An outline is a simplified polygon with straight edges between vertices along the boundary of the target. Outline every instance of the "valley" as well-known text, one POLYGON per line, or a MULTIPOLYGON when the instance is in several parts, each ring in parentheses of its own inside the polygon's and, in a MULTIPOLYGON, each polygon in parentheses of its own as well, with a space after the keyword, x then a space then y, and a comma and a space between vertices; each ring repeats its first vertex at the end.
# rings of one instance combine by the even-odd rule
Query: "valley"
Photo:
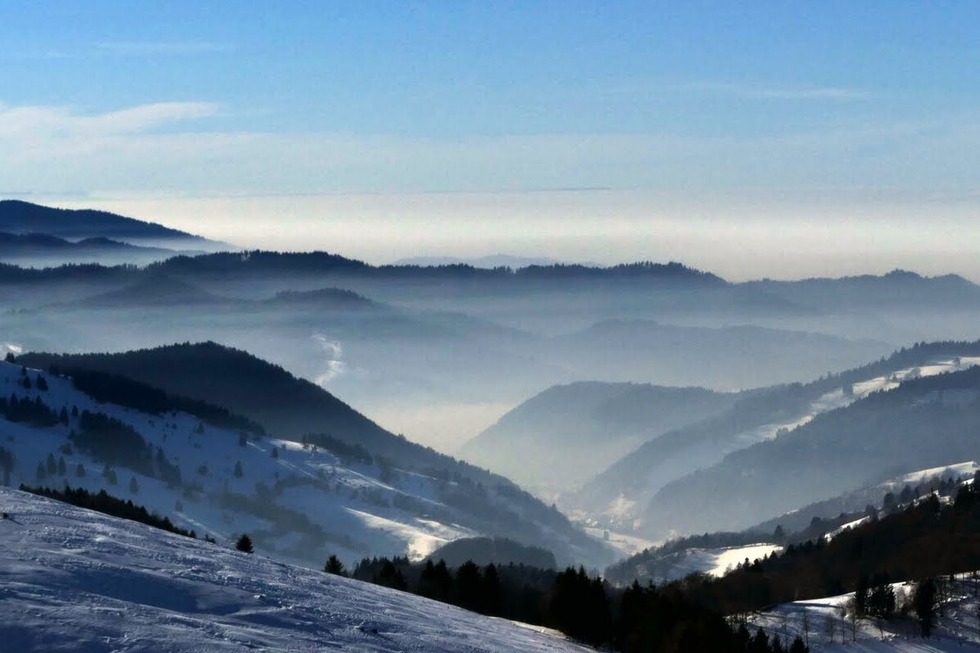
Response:
POLYGON ((0 462, 7 487, 71 487, 126 499, 225 549, 246 533, 262 556, 316 570, 331 559, 364 575, 387 559, 409 577, 457 544, 488 565, 527 555, 548 569, 569 566, 604 574, 611 588, 638 579, 668 585, 702 577, 724 580, 757 560, 778 557, 798 538, 830 538, 868 523, 870 506, 922 496, 938 483, 971 477, 980 456, 974 435, 980 395, 980 342, 958 339, 964 314, 980 310, 973 284, 909 274, 783 284, 737 284, 676 264, 633 264, 611 268, 553 265, 519 269, 369 265, 334 254, 235 253, 180 254, 141 265, 0 266, 1 322, 6 361, 0 364, 0 462), (937 317, 928 341, 901 346, 902 330, 882 326, 924 306, 937 317), (804 318, 812 325, 835 325, 824 332, 786 329, 804 318), (399 434, 398 424, 434 431, 427 437, 399 434), (503 541, 488 554, 475 543, 503 541), (841 290, 830 302, 828 285, 841 290))

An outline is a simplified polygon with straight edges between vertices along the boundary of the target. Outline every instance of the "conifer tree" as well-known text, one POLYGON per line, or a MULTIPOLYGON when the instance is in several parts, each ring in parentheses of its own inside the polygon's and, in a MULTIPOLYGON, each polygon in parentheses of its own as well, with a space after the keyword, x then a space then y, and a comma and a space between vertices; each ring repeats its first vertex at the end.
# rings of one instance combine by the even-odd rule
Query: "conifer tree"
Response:
POLYGON ((917 583, 913 597, 913 608, 919 620, 922 637, 930 637, 935 621, 937 588, 934 579, 928 578, 917 583))
POLYGON ((254 552, 253 544, 250 537, 246 534, 242 534, 238 539, 235 546, 236 550, 250 554, 254 552))
POLYGON ((335 575, 347 577, 347 574, 343 564, 336 555, 332 554, 329 557, 324 566, 324 572, 335 575))

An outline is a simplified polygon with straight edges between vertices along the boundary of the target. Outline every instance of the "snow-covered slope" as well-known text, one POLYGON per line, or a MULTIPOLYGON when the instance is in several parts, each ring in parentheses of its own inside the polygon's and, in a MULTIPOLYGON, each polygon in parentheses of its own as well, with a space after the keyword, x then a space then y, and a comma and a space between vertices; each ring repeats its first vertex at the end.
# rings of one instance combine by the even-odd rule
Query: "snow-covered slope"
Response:
MULTIPOLYGON (((931 638, 922 638, 920 629, 913 616, 886 621, 872 618, 852 619, 848 611, 848 602, 853 599, 853 593, 831 597, 794 602, 777 606, 750 619, 750 630, 761 626, 770 637, 777 636, 790 643, 797 635, 808 639, 811 651, 820 652, 851 651, 893 653, 931 653, 975 651, 980 650, 980 624, 978 618, 977 580, 967 576, 958 576, 952 585, 950 600, 940 606, 938 619, 931 638)), ((897 583, 893 586, 900 601, 906 600, 913 590, 912 584, 897 583)))
POLYGON ((718 578, 746 561, 753 562, 757 559, 766 557, 772 553, 781 553, 783 546, 765 543, 760 543, 743 546, 714 548, 693 548, 682 552, 676 560, 676 564, 668 575, 656 582, 662 582, 680 579, 692 573, 701 572, 718 578))
MULTIPOLYGON (((451 493, 457 481, 399 469, 396 463, 343 459, 323 448, 215 427, 187 413, 150 414, 95 400, 78 390, 69 380, 34 370, 26 371, 32 387, 24 388, 22 367, 0 361, 0 397, 42 401, 56 412, 66 408, 68 421, 43 428, 0 419, 0 446, 15 456, 8 481, 11 486, 27 485, 60 488, 66 484, 94 491, 101 489, 170 517, 178 525, 229 542, 245 531, 253 538, 259 551, 319 568, 331 553, 350 563, 363 556, 406 555, 417 560, 454 538, 494 534, 492 522, 484 525, 485 531, 459 524, 474 523, 473 518, 439 497, 451 493), (180 482, 165 482, 159 473, 135 471, 120 465, 110 468, 69 437, 80 430, 80 417, 86 411, 102 413, 133 428, 147 445, 148 456, 180 468, 180 482), (43 377, 47 390, 38 389, 37 377, 43 377)), ((148 466, 159 469, 159 462, 148 466)))
MULTIPOLYGON (((810 525, 814 518, 825 519, 832 519, 844 513, 859 513, 865 510, 869 505, 877 507, 882 505, 885 498, 890 492, 900 504, 907 503, 909 497, 902 497, 903 492, 912 493, 918 486, 923 486, 923 490, 942 481, 961 481, 972 478, 980 468, 977 462, 968 461, 906 473, 885 481, 841 494, 832 498, 820 501, 789 512, 751 527, 750 530, 762 533, 771 533, 778 525, 787 533, 802 531, 810 525)), ((858 519, 853 522, 841 525, 841 529, 852 527, 858 523, 863 523, 866 519, 858 519)))
POLYGON ((0 508, 10 516, 0 521, 0 649, 7 651, 139 652, 218 651, 444 651, 449 652, 588 651, 553 633, 479 615, 400 592, 240 553, 222 546, 175 535, 6 488, 0 486, 0 508))

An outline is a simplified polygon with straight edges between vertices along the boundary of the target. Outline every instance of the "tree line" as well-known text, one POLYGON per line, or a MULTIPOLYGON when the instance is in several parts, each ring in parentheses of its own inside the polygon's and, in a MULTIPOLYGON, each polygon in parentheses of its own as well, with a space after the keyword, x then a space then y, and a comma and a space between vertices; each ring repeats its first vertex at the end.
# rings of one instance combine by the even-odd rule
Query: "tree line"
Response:
POLYGON ((162 517, 147 510, 144 506, 135 504, 130 500, 124 501, 108 494, 105 490, 101 490, 97 493, 93 493, 81 488, 74 489, 67 485, 61 490, 44 487, 32 487, 21 484, 20 490, 112 516, 137 522, 187 537, 196 538, 196 533, 192 530, 186 530, 174 525, 167 516, 162 517))
MULTIPOLYGON (((714 651, 725 653, 804 653, 808 650, 800 637, 791 642, 767 635, 762 629, 752 635, 744 625, 734 629, 720 613, 694 601, 676 586, 616 588, 579 567, 557 571, 512 564, 480 566, 471 561, 452 569, 443 560, 412 563, 405 557, 362 559, 350 574, 353 578, 405 591, 484 614, 554 628, 583 643, 622 652, 659 651, 665 652, 714 651)), ((323 571, 348 576, 337 556, 330 556, 323 571)))

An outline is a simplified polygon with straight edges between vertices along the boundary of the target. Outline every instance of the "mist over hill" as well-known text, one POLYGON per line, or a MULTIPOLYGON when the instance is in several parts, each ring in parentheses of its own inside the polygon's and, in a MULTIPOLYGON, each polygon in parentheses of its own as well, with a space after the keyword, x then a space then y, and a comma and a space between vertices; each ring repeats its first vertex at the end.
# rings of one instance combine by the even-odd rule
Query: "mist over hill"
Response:
POLYGON ((503 416, 498 422, 464 445, 459 453, 468 459, 500 472, 545 494, 567 491, 574 488, 641 444, 666 432, 705 418, 729 408, 737 398, 736 393, 719 393, 700 388, 671 388, 646 384, 582 382, 568 385, 555 386, 531 398, 503 416))

